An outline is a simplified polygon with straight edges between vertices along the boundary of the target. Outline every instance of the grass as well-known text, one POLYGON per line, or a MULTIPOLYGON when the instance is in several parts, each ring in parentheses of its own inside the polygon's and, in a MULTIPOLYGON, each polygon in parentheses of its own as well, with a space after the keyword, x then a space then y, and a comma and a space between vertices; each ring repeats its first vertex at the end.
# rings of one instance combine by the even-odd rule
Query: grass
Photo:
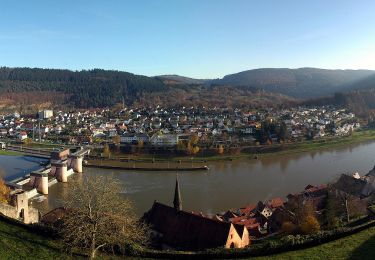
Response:
POLYGON ((322 139, 315 141, 303 143, 287 145, 285 146, 284 150, 270 153, 267 153, 261 156, 269 154, 275 155, 282 154, 289 154, 305 152, 322 150, 323 149, 327 149, 344 147, 349 145, 361 143, 369 141, 375 141, 375 130, 369 130, 355 131, 351 136, 342 137, 340 138, 326 139, 322 139))
POLYGON ((265 260, 270 259, 359 259, 363 260, 368 259, 374 259, 375 253, 375 227, 370 228, 350 236, 343 238, 327 243, 318 246, 296 251, 292 251, 280 254, 269 256, 256 258, 265 260))
POLYGON ((16 156, 22 155, 23 154, 18 152, 6 150, 0 150, 0 155, 16 156))
POLYGON ((62 254, 57 242, 48 238, 30 232, 21 226, 16 225, 5 222, 7 221, 0 220, 0 259, 66 259, 70 259, 69 255, 62 254))
MULTIPOLYGON (((39 235, 30 232, 23 227, 4 221, 0 219, 0 259, 78 259, 77 255, 71 257, 61 252, 58 241, 39 235)), ((292 251, 280 254, 264 257, 260 257, 255 259, 324 259, 373 259, 375 252, 375 226, 368 229, 347 237, 318 246, 296 251, 292 251)), ((117 259, 117 257, 102 255, 101 258, 108 259, 117 259)))

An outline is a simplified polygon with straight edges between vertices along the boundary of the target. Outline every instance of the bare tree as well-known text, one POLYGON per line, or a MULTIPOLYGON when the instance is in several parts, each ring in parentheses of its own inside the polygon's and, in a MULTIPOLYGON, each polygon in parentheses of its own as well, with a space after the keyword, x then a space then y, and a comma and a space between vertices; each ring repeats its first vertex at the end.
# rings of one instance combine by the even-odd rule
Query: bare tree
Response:
POLYGON ((84 248, 89 249, 91 259, 95 257, 98 250, 112 250, 113 253, 115 247, 124 252, 125 245, 144 244, 148 242, 148 229, 146 225, 138 220, 134 213, 132 203, 128 200, 122 197, 120 193, 122 188, 116 180, 111 177, 95 176, 85 177, 84 181, 69 184, 69 192, 65 202, 67 213, 63 219, 63 223, 61 226, 61 233, 65 247, 69 251, 74 248, 84 248))

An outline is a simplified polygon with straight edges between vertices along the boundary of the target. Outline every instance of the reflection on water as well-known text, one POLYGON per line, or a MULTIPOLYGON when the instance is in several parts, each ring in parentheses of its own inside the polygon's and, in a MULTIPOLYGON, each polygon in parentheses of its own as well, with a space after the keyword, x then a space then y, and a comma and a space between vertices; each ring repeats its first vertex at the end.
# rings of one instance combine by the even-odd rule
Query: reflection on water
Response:
MULTIPOLYGON (((333 181, 342 173, 358 171, 362 174, 367 173, 375 165, 375 143, 367 143, 344 148, 303 153, 290 155, 268 156, 260 160, 248 159, 232 161, 209 162, 210 171, 181 172, 179 176, 183 203, 183 208, 187 210, 201 211, 205 213, 216 213, 231 208, 237 208, 247 204, 280 196, 285 198, 286 194, 300 191, 308 184, 316 185, 333 181)), ((83 174, 78 174, 73 177, 82 180, 83 177, 103 174, 110 175, 120 180, 124 187, 122 195, 128 197, 134 201, 138 214, 141 215, 150 208, 154 200, 165 203, 172 204, 176 172, 140 172, 85 168, 83 174)), ((46 200, 40 202, 34 201, 33 203, 42 209, 43 213, 54 207, 61 205, 61 197, 68 196, 66 187, 70 183, 59 183, 49 188, 49 194, 46 200)))

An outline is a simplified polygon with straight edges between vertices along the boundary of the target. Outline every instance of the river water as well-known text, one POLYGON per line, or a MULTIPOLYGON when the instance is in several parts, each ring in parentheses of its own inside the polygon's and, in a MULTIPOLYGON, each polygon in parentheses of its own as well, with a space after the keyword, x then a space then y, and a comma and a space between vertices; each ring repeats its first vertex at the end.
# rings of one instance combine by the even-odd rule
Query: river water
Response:
POLYGON ((33 171, 41 168, 40 163, 40 162, 44 162, 45 160, 34 157, 28 156, 0 156, 0 176, 4 178, 6 181, 10 181, 16 179, 25 175, 33 171))
MULTIPOLYGON (((235 209, 257 201, 280 197, 285 198, 287 194, 302 191, 307 184, 318 185, 334 181, 343 173, 350 173, 358 171, 361 175, 366 173, 375 166, 375 142, 348 146, 344 148, 288 155, 269 156, 258 160, 252 159, 229 161, 209 162, 210 171, 179 172, 179 179, 184 209, 211 214, 221 212, 231 208, 235 209)), ((88 168, 84 168, 82 176, 78 175, 74 178, 81 178, 102 174, 111 175, 120 180, 124 188, 123 195, 133 200, 137 212, 140 216, 151 207, 154 200, 172 205, 176 172, 141 172, 88 168)), ((39 198, 39 202, 34 200, 34 205, 41 209, 44 213, 50 209, 61 205, 60 199, 66 192, 66 187, 70 183, 58 183, 50 188, 48 196, 39 198)), ((0 155, 0 165, 5 160, 0 155)))

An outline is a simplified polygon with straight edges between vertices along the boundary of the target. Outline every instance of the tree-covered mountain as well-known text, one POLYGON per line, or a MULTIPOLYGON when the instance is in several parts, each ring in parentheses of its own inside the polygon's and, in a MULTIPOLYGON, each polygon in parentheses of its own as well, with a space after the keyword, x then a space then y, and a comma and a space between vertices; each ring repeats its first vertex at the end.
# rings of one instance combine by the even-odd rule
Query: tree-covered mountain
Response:
POLYGON ((366 90, 375 89, 375 74, 371 74, 371 75, 353 83, 348 85, 347 88, 347 90, 366 90))
POLYGON ((375 76, 375 71, 365 70, 330 70, 311 68, 289 69, 283 68, 281 69, 268 68, 264 69, 258 69, 250 70, 228 75, 221 79, 213 80, 212 83, 217 84, 237 86, 237 85, 246 86, 251 86, 270 91, 280 93, 297 98, 310 98, 331 95, 339 91, 349 90, 355 87, 356 83, 372 75, 375 76))
POLYGON ((25 68, 14 68, 0 67, 0 107, 6 107, 10 104, 26 105, 44 103, 78 107, 84 108, 91 107, 108 107, 124 101, 128 104, 140 104, 152 99, 175 104, 176 100, 183 98, 187 104, 192 105, 198 102, 200 96, 206 105, 215 104, 224 105, 232 92, 233 96, 229 103, 252 106, 272 103, 276 100, 285 100, 289 97, 296 98, 313 98, 331 96, 335 93, 360 89, 370 89, 375 88, 375 72, 366 70, 327 70, 310 68, 292 69, 259 69, 246 71, 226 76, 222 79, 212 80, 193 79, 176 75, 169 75, 150 77, 119 71, 111 71, 99 69, 76 71, 53 69, 25 68), (221 90, 226 96, 218 94, 221 90))
POLYGON ((165 84, 172 85, 192 85, 207 84, 211 82, 211 80, 209 79, 196 79, 182 76, 176 75, 161 75, 155 77, 158 78, 162 80, 165 84))
POLYGON ((160 79, 133 74, 126 72, 102 70, 100 69, 77 71, 50 69, 28 68, 12 68, 2 67, 0 70, 0 94, 19 92, 28 92, 53 91, 63 93, 65 97, 68 97, 66 101, 70 104, 79 107, 101 107, 110 106, 118 102, 122 102, 123 98, 126 102, 131 102, 144 92, 149 92, 162 91, 166 89, 165 85, 160 79))

